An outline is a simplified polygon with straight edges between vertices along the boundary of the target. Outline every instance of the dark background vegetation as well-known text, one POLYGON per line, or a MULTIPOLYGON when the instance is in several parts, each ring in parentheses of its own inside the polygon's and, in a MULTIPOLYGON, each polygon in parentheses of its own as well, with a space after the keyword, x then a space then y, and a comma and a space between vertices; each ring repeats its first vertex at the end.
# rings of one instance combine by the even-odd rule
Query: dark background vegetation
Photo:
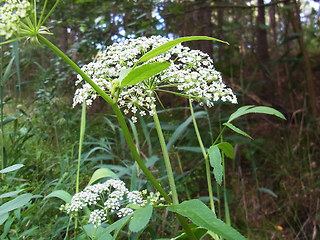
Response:
MULTIPOLYGON (((237 94, 240 105, 262 105, 276 108, 286 116, 287 122, 269 116, 251 115, 236 123, 253 137, 252 141, 228 132, 225 137, 235 145, 235 159, 226 159, 226 185, 232 225, 249 239, 320 239, 320 169, 319 135, 320 89, 320 14, 310 4, 318 1, 273 0, 269 1, 259 0, 252 1, 240 0, 150 1, 63 0, 46 24, 54 34, 50 39, 80 65, 90 62, 99 49, 128 37, 160 35, 172 38, 194 35, 212 36, 229 42, 230 46, 208 41, 199 41, 188 44, 191 48, 200 49, 213 57, 217 69, 222 72, 224 80, 237 94)), ((41 48, 19 42, 20 66, 12 71, 12 76, 2 89, 4 119, 11 119, 2 129, 3 158, 7 166, 17 163, 26 165, 10 181, 1 179, 2 192, 24 188, 33 193, 45 196, 54 190, 62 189, 74 194, 76 164, 80 116, 80 106, 72 109, 75 75, 65 64, 46 48, 41 48)), ((132 159, 125 146, 123 138, 110 109, 101 101, 96 101, 88 111, 84 160, 81 170, 81 189, 85 186, 93 172, 99 166, 109 166, 125 179, 135 172, 132 159)), ((181 199, 207 197, 204 162, 200 153, 183 150, 185 146, 198 146, 191 125, 171 150, 173 165, 177 177, 183 176, 178 182, 181 199)), ((23 231, 38 226, 31 234, 31 239, 61 239, 65 234, 68 217, 59 211, 60 200, 45 200, 37 199, 32 213, 11 226, 11 236, 16 236, 23 231)), ((208 147, 219 130, 219 124, 238 107, 218 104, 209 111, 210 119, 200 119, 201 133, 208 147)), ((167 137, 189 115, 187 110, 175 110, 161 115, 167 129, 167 137)), ((159 147, 156 143, 150 149, 140 137, 140 150, 145 158, 158 157, 159 147)), ((163 101, 164 105, 169 108, 186 106, 184 100, 167 95, 163 101)), ((1 63, 3 68, 7 65, 12 55, 12 44, 1 47, 1 63)), ((216 187, 215 194, 219 200, 217 207, 223 209, 223 193, 216 187)), ((159 223, 153 229, 168 229, 162 233, 172 236, 170 228, 159 223)), ((145 119, 147 128, 152 139, 156 140, 152 126, 147 124, 150 119, 145 119)), ((158 176, 162 175, 163 164, 155 159, 158 176)), ((143 134, 141 128, 137 125, 138 133, 143 134)), ((225 219, 221 209, 220 218, 225 219)))

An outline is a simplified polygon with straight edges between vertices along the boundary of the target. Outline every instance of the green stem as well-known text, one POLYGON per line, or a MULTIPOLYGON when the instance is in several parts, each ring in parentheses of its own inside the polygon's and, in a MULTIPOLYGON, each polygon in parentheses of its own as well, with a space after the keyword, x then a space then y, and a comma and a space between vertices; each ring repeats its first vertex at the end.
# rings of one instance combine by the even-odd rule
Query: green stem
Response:
POLYGON ((77 171, 76 182, 76 193, 80 192, 79 191, 80 180, 80 169, 81 161, 82 147, 85 133, 86 119, 86 102, 84 101, 82 105, 81 119, 80 134, 79 142, 78 157, 77 171))
POLYGON ((174 204, 179 204, 178 195, 176 189, 173 173, 170 161, 168 152, 163 134, 158 116, 155 108, 153 108, 152 111, 154 112, 153 117, 156 128, 162 151, 165 165, 168 177, 170 188, 172 193, 173 203, 174 204))
POLYGON ((201 138, 200 134, 195 117, 191 99, 189 99, 190 111, 192 116, 193 122, 194 127, 199 144, 203 154, 205 160, 206 174, 208 188, 210 204, 212 210, 215 214, 215 208, 213 198, 212 183, 211 178, 211 174, 209 161, 208 154, 207 154, 201 138))
MULTIPOLYGON (((48 40, 42 36, 38 34, 37 36, 39 40, 46 45, 60 57, 82 77, 86 82, 90 84, 93 89, 108 103, 110 104, 114 111, 116 115, 121 128, 123 132, 129 148, 135 160, 141 169, 152 184, 155 188, 165 199, 169 204, 173 202, 172 200, 160 185, 145 165, 143 161, 139 155, 137 151, 131 136, 130 132, 123 116, 116 102, 115 102, 84 73, 75 63, 58 48, 48 40)), ((197 240, 190 228, 186 220, 183 216, 176 214, 181 224, 189 238, 189 239, 197 240)))

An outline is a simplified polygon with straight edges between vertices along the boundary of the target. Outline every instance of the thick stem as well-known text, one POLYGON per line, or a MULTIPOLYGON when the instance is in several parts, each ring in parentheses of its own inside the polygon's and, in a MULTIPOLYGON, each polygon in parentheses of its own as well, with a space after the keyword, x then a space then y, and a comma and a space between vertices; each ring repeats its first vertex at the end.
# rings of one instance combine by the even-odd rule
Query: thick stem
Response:
POLYGON ((199 144, 203 154, 205 160, 206 174, 208 188, 210 203, 211 208, 214 213, 215 213, 215 208, 213 198, 212 184, 211 177, 210 165, 209 162, 208 155, 203 144, 197 124, 194 114, 192 103, 191 99, 189 99, 190 110, 192 117, 194 127, 199 144))
POLYGON ((163 155, 165 165, 168 177, 170 188, 172 193, 173 203, 174 204, 179 204, 178 195, 176 189, 173 173, 170 161, 168 152, 163 134, 158 116, 154 107, 152 110, 154 112, 153 117, 157 132, 159 140, 163 155))

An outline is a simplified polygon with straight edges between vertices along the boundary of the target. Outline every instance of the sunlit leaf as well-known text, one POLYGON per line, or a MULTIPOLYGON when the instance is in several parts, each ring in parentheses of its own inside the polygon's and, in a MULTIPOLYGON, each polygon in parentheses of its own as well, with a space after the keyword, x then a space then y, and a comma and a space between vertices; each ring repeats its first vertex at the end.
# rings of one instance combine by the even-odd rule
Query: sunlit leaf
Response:
POLYGON ((251 105, 247 106, 244 106, 240 108, 235 112, 232 114, 231 115, 228 121, 229 122, 230 122, 237 118, 246 114, 253 113, 260 113, 265 114, 274 115, 282 119, 286 119, 283 114, 276 110, 270 107, 260 106, 256 106, 251 105))
POLYGON ((180 43, 189 41, 200 40, 205 40, 216 41, 228 44, 227 42, 215 38, 204 36, 191 36, 189 37, 183 37, 175 39, 160 46, 148 52, 141 57, 138 62, 145 62, 152 58, 157 56, 169 50, 173 47, 180 43))
POLYGON ((1 170, 0 169, 0 173, 6 173, 18 170, 19 169, 25 165, 22 164, 15 164, 13 165, 8 167, 1 170))
POLYGON ((121 82, 121 87, 128 85, 132 85, 136 84, 153 76, 168 68, 171 64, 168 62, 154 62, 152 63, 148 63, 133 69, 125 76, 121 82))

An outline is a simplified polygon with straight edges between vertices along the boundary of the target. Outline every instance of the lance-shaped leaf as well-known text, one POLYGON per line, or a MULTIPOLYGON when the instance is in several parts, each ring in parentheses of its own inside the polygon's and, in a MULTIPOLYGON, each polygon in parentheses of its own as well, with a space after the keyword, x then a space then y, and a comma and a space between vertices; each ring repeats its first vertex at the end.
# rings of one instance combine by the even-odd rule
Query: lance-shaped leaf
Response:
POLYGON ((236 230, 230 226, 229 226, 219 219, 216 216, 204 203, 197 199, 192 199, 194 200, 185 201, 180 204, 167 207, 168 210, 175 212, 190 219, 193 223, 200 227, 204 228, 228 240, 245 240, 245 238, 236 230))
POLYGON ((229 122, 222 124, 228 127, 232 130, 236 132, 237 132, 237 133, 252 139, 252 137, 240 129, 236 127, 232 124, 229 122))
POLYGON ((218 184, 221 185, 222 181, 223 171, 222 160, 220 150, 218 146, 217 145, 213 145, 208 149, 210 164, 213 168, 213 170, 214 176, 218 184))
POLYGON ((148 52, 141 57, 138 62, 145 62, 152 58, 157 56, 169 50, 173 47, 180 43, 189 41, 200 40, 207 40, 216 41, 228 44, 229 45, 227 42, 214 38, 205 36, 192 36, 188 37, 183 37, 175 39, 160 46, 148 52))
POLYGON ((6 213, 16 209, 24 206, 25 205, 32 199, 33 195, 29 193, 25 193, 27 194, 23 194, 17 197, 12 200, 7 202, 0 206, 0 215, 2 215, 6 213))
POLYGON ((260 106, 256 106, 251 105, 247 106, 244 106, 240 108, 235 112, 232 114, 231 115, 228 121, 229 122, 230 122, 239 117, 246 114, 253 113, 260 113, 265 114, 274 115, 282 119, 286 119, 283 114, 276 110, 270 107, 260 106))
POLYGON ((121 83, 121 87, 128 85, 133 85, 138 83, 143 80, 147 79, 157 74, 166 69, 170 66, 170 62, 155 62, 151 63, 148 63, 138 67, 134 68, 122 79, 121 83))
POLYGON ((6 173, 18 170, 19 169, 25 165, 22 164, 15 164, 13 165, 8 167, 1 170, 0 169, 0 173, 6 173))

